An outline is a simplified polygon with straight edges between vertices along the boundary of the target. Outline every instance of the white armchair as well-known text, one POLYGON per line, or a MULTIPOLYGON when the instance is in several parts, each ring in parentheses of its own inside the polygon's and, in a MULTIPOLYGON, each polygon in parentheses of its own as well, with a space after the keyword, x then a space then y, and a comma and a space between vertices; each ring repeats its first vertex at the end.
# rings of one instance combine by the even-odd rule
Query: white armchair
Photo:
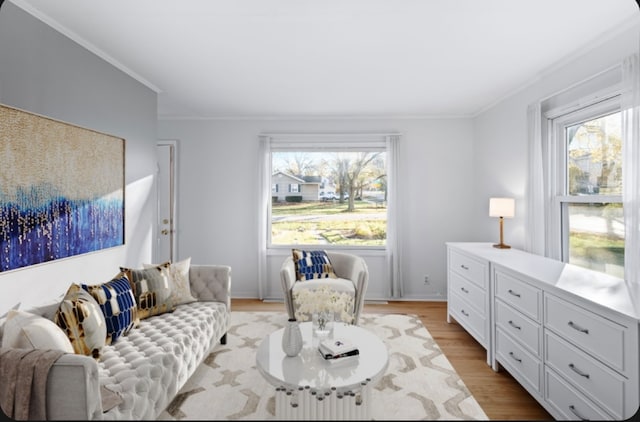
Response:
POLYGON ((369 275, 367 265, 363 258, 353 254, 344 253, 327 250, 328 256, 334 271, 338 278, 325 278, 301 281, 297 281, 296 274, 295 264, 292 256, 288 256, 284 261, 281 267, 280 275, 284 296, 284 300, 289 318, 295 318, 295 311, 297 307, 294 300, 294 292, 298 289, 306 288, 313 289, 328 285, 333 289, 340 292, 346 292, 354 297, 353 325, 358 325, 358 320, 364 304, 364 299, 368 284, 369 275))

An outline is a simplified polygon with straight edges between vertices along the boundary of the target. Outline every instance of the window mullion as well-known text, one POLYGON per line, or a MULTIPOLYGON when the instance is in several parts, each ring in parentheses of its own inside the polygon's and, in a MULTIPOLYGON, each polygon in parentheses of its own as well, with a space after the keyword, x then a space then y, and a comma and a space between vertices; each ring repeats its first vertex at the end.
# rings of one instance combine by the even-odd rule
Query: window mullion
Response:
POLYGON ((618 203, 622 203, 622 196, 614 195, 558 195, 557 197, 560 202, 565 203, 590 203, 597 204, 618 203))

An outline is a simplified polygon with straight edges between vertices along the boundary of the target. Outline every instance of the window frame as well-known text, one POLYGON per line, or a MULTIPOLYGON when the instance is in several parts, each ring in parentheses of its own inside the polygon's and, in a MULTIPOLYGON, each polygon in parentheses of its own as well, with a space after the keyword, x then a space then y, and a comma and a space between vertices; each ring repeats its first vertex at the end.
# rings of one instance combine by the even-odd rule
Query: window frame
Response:
MULTIPOLYGON (((302 243, 280 244, 273 243, 272 236, 272 210, 273 204, 269 201, 268 208, 267 235, 267 249, 289 249, 293 248, 312 249, 322 248, 323 249, 378 250, 385 250, 387 246, 387 239, 386 237, 383 245, 376 245, 344 244, 341 245, 329 244, 306 244, 302 243)), ((387 158, 388 152, 386 146, 376 146, 370 145, 364 146, 360 144, 350 144, 345 141, 339 148, 333 149, 320 146, 306 146, 303 148, 290 148, 285 147, 272 150, 270 156, 271 173, 273 174, 273 154, 281 152, 295 152, 325 153, 330 154, 341 152, 381 152, 385 153, 385 167, 388 167, 387 158)), ((301 184, 289 184, 289 193, 302 193, 301 184), (293 185, 297 188, 296 192, 293 191, 293 185)), ((388 229, 388 220, 389 216, 387 212, 385 220, 388 229)))
MULTIPOLYGON (((328 153, 341 152, 365 152, 377 151, 386 153, 386 163, 387 171, 391 171, 389 159, 394 155, 390 149, 389 138, 399 139, 400 134, 382 133, 351 133, 347 134, 335 133, 315 134, 263 134, 265 141, 269 143, 268 158, 264 164, 269 175, 273 174, 273 160, 272 156, 274 152, 324 152, 328 153)), ((264 239, 264 243, 267 251, 286 250, 293 248, 318 248, 338 250, 364 250, 373 252, 389 250, 389 235, 390 219, 389 209, 391 200, 387 201, 387 237, 384 245, 360 245, 276 244, 272 243, 272 232, 271 228, 272 216, 272 205, 270 200, 266 204, 267 209, 266 216, 266 231, 264 239)), ((390 239, 393 244, 395 239, 390 239)), ((395 198, 395 194, 389 196, 395 198)))
POLYGON ((603 195, 597 194, 581 196, 568 194, 568 141, 566 137, 566 128, 570 126, 622 111, 621 96, 619 90, 612 90, 579 102, 569 107, 549 111, 545 114, 548 124, 548 133, 547 156, 549 165, 547 175, 549 182, 548 196, 551 206, 549 213, 548 248, 550 257, 557 259, 564 262, 569 262, 569 213, 568 209, 570 204, 595 204, 622 203, 622 195, 603 195))

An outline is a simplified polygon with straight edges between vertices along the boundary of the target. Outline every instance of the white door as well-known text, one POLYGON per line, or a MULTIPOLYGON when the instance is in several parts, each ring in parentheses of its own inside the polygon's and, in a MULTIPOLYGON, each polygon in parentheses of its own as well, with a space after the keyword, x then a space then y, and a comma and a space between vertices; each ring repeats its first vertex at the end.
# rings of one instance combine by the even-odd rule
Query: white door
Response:
POLYGON ((157 146, 158 166, 158 196, 158 218, 156 262, 160 263, 168 261, 174 262, 177 256, 176 246, 177 242, 175 226, 176 218, 176 141, 159 141, 157 146))

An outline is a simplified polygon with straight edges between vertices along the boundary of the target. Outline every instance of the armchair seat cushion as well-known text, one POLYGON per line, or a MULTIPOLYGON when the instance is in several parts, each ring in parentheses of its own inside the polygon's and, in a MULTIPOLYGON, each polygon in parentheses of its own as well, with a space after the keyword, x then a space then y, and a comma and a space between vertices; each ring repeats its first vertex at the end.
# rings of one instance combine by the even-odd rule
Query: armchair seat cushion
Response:
POLYGON ((331 279, 319 279, 307 280, 303 282, 297 282, 293 284, 292 290, 292 294, 301 289, 310 289, 314 290, 319 288, 323 286, 329 286, 333 290, 339 292, 345 292, 353 297, 355 296, 355 287, 352 281, 347 279, 339 278, 333 278, 331 279))

